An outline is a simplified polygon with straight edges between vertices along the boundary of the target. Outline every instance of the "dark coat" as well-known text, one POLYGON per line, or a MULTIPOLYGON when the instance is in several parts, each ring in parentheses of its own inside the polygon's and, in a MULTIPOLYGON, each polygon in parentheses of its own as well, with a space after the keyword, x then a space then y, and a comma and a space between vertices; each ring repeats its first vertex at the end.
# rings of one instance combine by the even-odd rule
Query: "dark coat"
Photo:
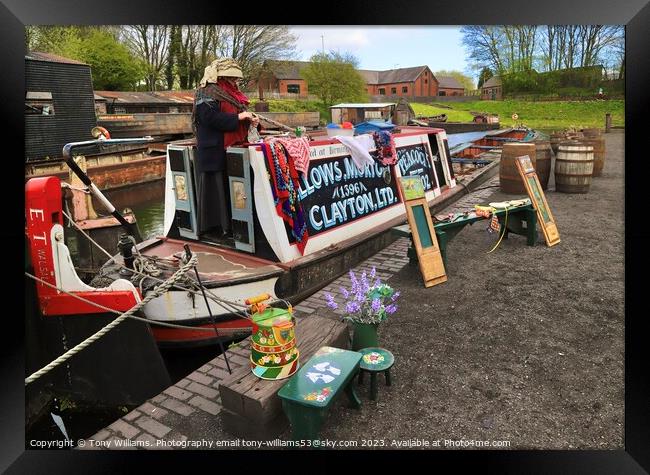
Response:
POLYGON ((197 159, 196 164, 198 173, 218 171, 225 171, 226 159, 226 153, 224 145, 224 131, 235 131, 239 125, 238 113, 233 113, 221 112, 220 107, 220 103, 216 101, 210 101, 210 103, 202 102, 196 108, 196 127, 197 149, 197 159))

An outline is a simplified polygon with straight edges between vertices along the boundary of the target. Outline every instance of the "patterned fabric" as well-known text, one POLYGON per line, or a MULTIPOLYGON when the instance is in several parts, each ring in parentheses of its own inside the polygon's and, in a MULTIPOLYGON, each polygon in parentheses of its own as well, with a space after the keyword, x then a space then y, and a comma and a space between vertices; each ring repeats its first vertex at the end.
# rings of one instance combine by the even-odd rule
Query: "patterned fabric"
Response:
POLYGON ((282 138, 275 139, 282 144, 286 150, 290 158, 293 160, 295 168, 305 176, 307 175, 309 164, 309 156, 310 150, 309 141, 305 138, 296 138, 294 139, 282 138))
POLYGON ((308 235, 305 217, 298 195, 299 187, 299 179, 293 160, 289 160, 288 155, 282 144, 277 140, 272 140, 261 145, 270 171, 271 185, 277 214, 290 226, 292 235, 300 253, 304 255, 304 249, 307 243, 308 235))
POLYGON ((378 158, 382 165, 387 166, 397 164, 397 156, 396 149, 393 137, 391 133, 387 131, 378 131, 372 133, 376 149, 378 153, 378 158))

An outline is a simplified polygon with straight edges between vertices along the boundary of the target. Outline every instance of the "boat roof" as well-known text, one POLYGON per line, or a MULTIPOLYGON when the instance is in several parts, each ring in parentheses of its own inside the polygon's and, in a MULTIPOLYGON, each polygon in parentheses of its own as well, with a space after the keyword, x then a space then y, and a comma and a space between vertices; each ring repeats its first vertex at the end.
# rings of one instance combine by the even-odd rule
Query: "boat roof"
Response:
POLYGON ((384 107, 393 106, 397 103, 342 103, 329 107, 332 108, 380 108, 384 107))

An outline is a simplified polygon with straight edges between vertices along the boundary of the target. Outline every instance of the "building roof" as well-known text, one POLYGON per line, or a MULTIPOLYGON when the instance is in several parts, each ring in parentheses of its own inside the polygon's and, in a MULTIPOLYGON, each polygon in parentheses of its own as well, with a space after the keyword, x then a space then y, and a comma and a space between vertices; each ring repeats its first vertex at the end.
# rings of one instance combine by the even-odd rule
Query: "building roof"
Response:
POLYGON ((364 78, 367 84, 384 84, 410 82, 414 82, 425 69, 427 69, 427 66, 418 66, 414 67, 394 69, 382 71, 366 70, 357 70, 364 78))
POLYGON ((49 53, 37 52, 30 52, 24 57, 27 59, 38 61, 50 62, 66 64, 70 64, 83 65, 88 66, 88 64, 72 59, 63 57, 53 54, 49 53))
POLYGON ((113 103, 136 104, 189 104, 193 103, 194 95, 194 91, 167 91, 145 92, 115 91, 95 91, 95 99, 98 100, 98 97, 113 103))
POLYGON ((455 78, 450 76, 437 76, 439 84, 439 88, 462 89, 465 87, 455 78))
POLYGON ((331 106, 330 109, 333 108, 368 108, 366 109, 375 108, 380 108, 384 107, 393 106, 397 103, 341 103, 336 105, 331 106))
POLYGON ((493 76, 483 83, 482 87, 491 87, 500 86, 503 84, 498 76, 493 76))
POLYGON ((273 60, 267 60, 265 63, 265 67, 269 70, 279 79, 302 79, 302 78, 299 72, 311 63, 307 61, 295 61, 273 60))

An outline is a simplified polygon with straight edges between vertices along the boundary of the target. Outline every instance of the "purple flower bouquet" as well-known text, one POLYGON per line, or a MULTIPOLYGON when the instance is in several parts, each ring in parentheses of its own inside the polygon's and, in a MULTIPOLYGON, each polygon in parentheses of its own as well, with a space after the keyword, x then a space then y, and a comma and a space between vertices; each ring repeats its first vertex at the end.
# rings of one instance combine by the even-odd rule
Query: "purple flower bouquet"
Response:
MULTIPOLYGON (((364 271, 359 279, 351 269, 349 273, 352 285, 350 289, 340 288, 345 301, 342 305, 346 312, 343 319, 356 323, 377 324, 383 322, 391 314, 397 312, 397 306, 396 302, 400 294, 388 285, 381 282, 379 278, 375 279, 376 271, 374 266, 368 276, 364 271), (375 280, 371 286, 371 280, 375 280)), ((339 305, 331 294, 326 293, 327 305, 333 309, 338 309, 339 305)))

